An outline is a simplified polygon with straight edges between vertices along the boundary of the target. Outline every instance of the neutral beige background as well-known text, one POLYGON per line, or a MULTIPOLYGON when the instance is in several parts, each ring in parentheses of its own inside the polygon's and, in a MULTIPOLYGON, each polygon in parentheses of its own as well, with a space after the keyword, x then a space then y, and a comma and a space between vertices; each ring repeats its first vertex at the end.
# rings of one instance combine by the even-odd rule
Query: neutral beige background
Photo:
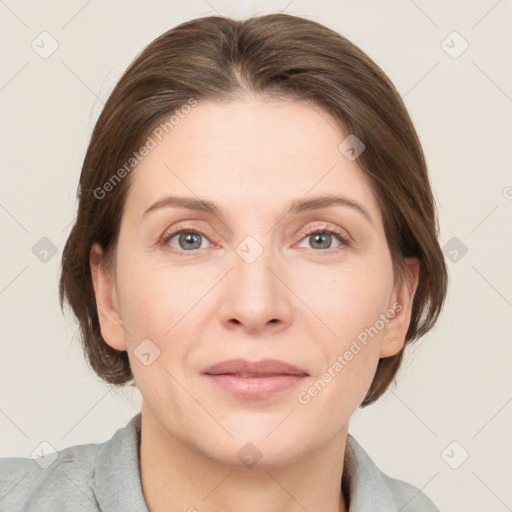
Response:
POLYGON ((510 433, 512 414, 511 336, 512 304, 511 240, 512 186, 510 149, 512 138, 511 0, 453 1, 302 1, 230 2, 218 0, 171 1, 85 0, 42 2, 0 0, 0 98, 2 151, 0 201, 1 248, 0 261, 1 354, 0 363, 0 456, 29 456, 43 440, 58 449, 75 444, 105 441, 140 409, 140 396, 134 391, 113 391, 94 376, 83 360, 73 317, 59 312, 57 288, 60 259, 75 211, 75 195, 81 164, 93 126, 103 104, 124 69, 145 45, 172 26, 191 18, 216 14, 238 17, 281 11, 310 18, 333 28, 360 46, 387 72, 403 96, 424 145, 439 207, 442 246, 455 237, 447 248, 451 287, 446 308, 436 329, 409 351, 397 382, 377 404, 355 413, 349 429, 384 472, 422 488, 443 511, 476 511, 497 512, 512 510, 512 440, 510 433), (44 60, 30 45, 45 30, 59 43, 56 51, 44 60), (31 250, 45 236, 56 246, 56 253, 43 263, 31 250), (464 39, 470 46, 458 58, 452 58, 463 49, 464 39), (467 451, 469 458, 455 470, 462 459, 467 451))

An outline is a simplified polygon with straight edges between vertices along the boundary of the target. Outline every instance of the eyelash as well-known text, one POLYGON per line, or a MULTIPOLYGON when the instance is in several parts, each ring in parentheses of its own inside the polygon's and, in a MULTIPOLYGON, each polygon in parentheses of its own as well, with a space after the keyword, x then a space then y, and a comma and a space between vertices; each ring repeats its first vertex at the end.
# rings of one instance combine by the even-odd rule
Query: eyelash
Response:
MULTIPOLYGON (((334 253, 338 253, 344 246, 350 246, 350 238, 343 232, 335 228, 329 227, 322 228, 314 227, 307 230, 301 234, 300 241, 313 234, 323 234, 327 233, 335 236, 341 242, 342 246, 336 249, 318 250, 310 249, 316 253, 331 255, 334 253)), ((164 233, 159 243, 172 252, 181 256, 185 253, 193 253, 200 249, 196 249, 189 251, 184 251, 168 246, 169 241, 177 235, 184 232, 198 234, 207 239, 209 238, 201 231, 191 226, 181 226, 173 231, 164 233)))

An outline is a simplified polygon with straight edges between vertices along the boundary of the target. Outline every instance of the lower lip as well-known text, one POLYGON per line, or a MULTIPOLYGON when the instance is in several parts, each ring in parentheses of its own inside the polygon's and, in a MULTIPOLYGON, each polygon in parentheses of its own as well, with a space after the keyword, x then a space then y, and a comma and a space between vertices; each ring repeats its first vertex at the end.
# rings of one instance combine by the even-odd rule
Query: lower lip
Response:
POLYGON ((247 399, 264 399, 278 392, 296 385, 304 379, 305 375, 288 375, 284 374, 278 375, 258 377, 241 377, 231 374, 223 374, 215 375, 205 374, 209 379, 217 385, 238 398, 247 399))

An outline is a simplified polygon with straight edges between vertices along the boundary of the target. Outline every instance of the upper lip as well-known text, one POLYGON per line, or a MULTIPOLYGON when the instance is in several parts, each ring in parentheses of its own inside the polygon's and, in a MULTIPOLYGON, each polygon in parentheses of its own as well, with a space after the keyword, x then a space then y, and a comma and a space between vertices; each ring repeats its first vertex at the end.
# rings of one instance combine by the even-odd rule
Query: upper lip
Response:
POLYGON ((276 375, 300 375, 305 376, 309 374, 304 370, 286 362, 274 359, 265 359, 258 361, 250 361, 238 358, 224 361, 210 366, 203 370, 203 374, 215 375, 226 374, 232 374, 234 375, 243 374, 267 376, 276 375))

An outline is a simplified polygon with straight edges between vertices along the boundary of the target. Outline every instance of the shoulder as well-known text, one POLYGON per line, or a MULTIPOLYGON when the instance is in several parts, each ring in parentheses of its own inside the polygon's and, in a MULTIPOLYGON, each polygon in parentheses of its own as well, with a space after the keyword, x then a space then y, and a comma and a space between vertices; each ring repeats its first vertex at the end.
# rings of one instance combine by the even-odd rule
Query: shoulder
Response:
POLYGON ((144 502, 140 482, 140 475, 138 469, 138 428, 140 428, 140 412, 125 427, 118 429, 110 439, 102 443, 94 444, 75 445, 34 459, 17 457, 0 458, 0 512, 51 512, 63 510, 76 512, 144 510, 144 502))
POLYGON ((390 490, 398 510, 402 512, 439 512, 439 510, 429 498, 419 489, 408 482, 390 477, 383 473, 383 477, 386 484, 390 490))
POLYGON ((409 483, 389 476, 382 472, 350 433, 347 438, 345 463, 347 466, 343 473, 343 478, 347 480, 346 484, 350 497, 350 512, 368 512, 372 511, 387 512, 440 512, 434 504, 421 490, 409 483))
POLYGON ((94 495, 93 486, 96 459, 101 444, 90 444, 69 447, 57 452, 53 452, 37 459, 27 458, 0 458, 0 511, 27 511, 66 510, 67 505, 73 503, 76 507, 72 510, 89 511, 99 511, 94 495))

